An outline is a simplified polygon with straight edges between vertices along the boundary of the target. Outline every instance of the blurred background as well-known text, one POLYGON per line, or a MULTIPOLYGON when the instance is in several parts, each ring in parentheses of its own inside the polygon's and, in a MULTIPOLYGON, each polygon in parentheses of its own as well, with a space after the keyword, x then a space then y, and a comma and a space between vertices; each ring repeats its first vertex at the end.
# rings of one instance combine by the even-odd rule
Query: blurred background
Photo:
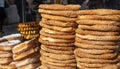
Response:
POLYGON ((39 23, 39 22, 41 18, 41 17, 37 10, 38 10, 38 6, 41 4, 78 4, 82 6, 81 10, 94 9, 98 9, 102 8, 109 9, 115 9, 120 10, 120 0, 0 0, 0 37, 6 35, 10 34, 17 33, 17 24, 19 23, 23 23, 27 22, 34 21, 38 23, 39 23))

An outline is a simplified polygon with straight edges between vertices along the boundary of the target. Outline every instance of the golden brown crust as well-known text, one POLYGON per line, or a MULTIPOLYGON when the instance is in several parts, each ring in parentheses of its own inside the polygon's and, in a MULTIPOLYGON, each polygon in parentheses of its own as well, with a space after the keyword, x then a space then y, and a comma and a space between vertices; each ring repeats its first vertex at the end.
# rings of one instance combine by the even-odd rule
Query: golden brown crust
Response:
POLYGON ((62 10, 61 11, 67 10, 68 11, 72 10, 75 11, 80 9, 82 7, 79 5, 67 5, 55 4, 50 4, 52 5, 46 4, 42 4, 38 6, 40 7, 39 8, 43 9, 52 10, 60 10, 58 11, 62 10), (59 7, 59 8, 58 9, 58 7, 59 7))
MULTIPOLYGON (((77 43, 82 43, 87 44, 91 45, 89 44, 94 45, 91 47, 95 46, 98 47, 96 45, 100 46, 98 45, 102 46, 101 45, 105 47, 105 46, 110 46, 111 50, 112 48, 115 49, 118 44, 118 42, 116 41, 100 41, 90 40, 82 39, 78 37, 76 37, 75 40, 77 43)), ((108 49, 110 47, 106 47, 108 49)), ((100 47, 99 49, 101 49, 100 47)), ((103 49, 104 49, 104 48, 103 47, 103 49)))
POLYGON ((0 58, 0 64, 5 65, 9 64, 14 60, 11 58, 7 58, 3 57, 5 58, 0 58))
POLYGON ((54 10, 49 10, 43 9, 39 9, 38 11, 39 13, 48 14, 61 16, 70 17, 77 17, 77 16, 76 12, 77 13, 76 11, 72 11, 71 9, 71 11, 65 10, 66 11, 62 11, 58 10, 60 11, 54 10))
POLYGON ((13 54, 11 53, 13 52, 1 51, 0 52, 0 58, 7 58, 12 57, 13 54))
POLYGON ((76 21, 78 23, 76 24, 85 25, 111 25, 120 26, 119 22, 118 21, 114 21, 102 20, 80 20, 76 21))
POLYGON ((103 59, 97 59, 85 58, 81 58, 77 56, 76 57, 76 61, 79 62, 83 63, 81 62, 86 63, 102 63, 100 64, 111 63, 109 64, 114 63, 118 62, 118 59, 107 60, 103 59))
POLYGON ((40 42, 45 45, 49 45, 58 46, 64 47, 62 46, 68 47, 66 46, 70 47, 74 46, 74 43, 58 43, 46 41, 39 38, 39 42, 40 42))
POLYGON ((73 22, 77 20, 77 18, 71 18, 60 16, 51 15, 47 14, 41 14, 42 17, 48 19, 61 21, 69 22, 73 22))
POLYGON ((42 28, 42 30, 40 30, 48 34, 61 35, 71 35, 75 34, 74 30, 73 32, 67 32, 57 31, 45 28, 42 28))
POLYGON ((30 63, 35 63, 39 62, 39 57, 41 57, 37 54, 39 53, 35 53, 35 54, 25 59, 18 61, 17 60, 15 64, 17 68, 22 68, 26 66, 27 65, 32 64, 30 63))
POLYGON ((20 67, 18 68, 20 69, 34 69, 38 67, 39 65, 40 67, 40 63, 33 63, 20 67))
POLYGON ((19 23, 18 26, 20 28, 26 27, 24 28, 29 27, 35 27, 39 25, 38 23, 32 22, 29 22, 25 23, 19 23))
POLYGON ((107 50, 114 50, 118 48, 118 45, 112 45, 114 46, 110 45, 103 45, 105 46, 101 45, 96 45, 92 44, 82 43, 75 42, 75 45, 80 48, 87 49, 93 49, 104 50, 102 49, 107 50))
POLYGON ((3 69, 16 69, 16 66, 13 64, 9 64, 11 65, 0 65, 0 68, 3 69))
POLYGON ((86 25, 80 25, 79 24, 78 29, 84 29, 91 30, 104 31, 116 31, 120 30, 120 27, 116 26, 108 25, 90 25, 92 26, 86 25))
POLYGON ((77 24, 74 22, 64 22, 60 21, 50 20, 43 18, 41 18, 43 19, 39 22, 42 23, 54 26, 67 27, 77 27, 77 24))
POLYGON ((47 37, 60 39, 69 39, 74 40, 75 36, 76 35, 69 35, 69 33, 66 37, 66 35, 62 35, 52 34, 48 34, 43 31, 40 31, 40 34, 47 37))
POLYGON ((47 28, 53 30, 64 32, 74 32, 75 30, 75 28, 71 27, 64 28, 64 27, 51 26, 43 23, 40 23, 40 24, 43 28, 47 28))
POLYGON ((13 54, 13 58, 16 62, 17 61, 21 60, 31 55, 32 54, 36 53, 37 51, 38 53, 39 47, 35 47, 35 48, 29 50, 19 54, 13 54))
POLYGON ((112 41, 119 41, 120 40, 120 36, 98 36, 88 35, 84 35, 76 34, 76 36, 83 39, 94 40, 101 40, 105 41, 103 40, 107 41, 105 40, 112 41))
POLYGON ((82 63, 78 62, 78 66, 79 65, 89 68, 101 68, 109 64, 94 64, 86 63, 82 63))
POLYGON ((49 57, 50 58, 58 60, 63 60, 61 61, 68 60, 75 59, 75 56, 73 55, 69 55, 57 54, 49 53, 42 50, 40 50, 41 56, 49 57))
POLYGON ((76 56, 77 56, 81 58, 85 58, 98 59, 107 59, 105 60, 115 59, 117 57, 117 53, 112 53, 110 52, 112 51, 106 50, 101 51, 103 50, 96 51, 98 50, 94 50, 94 54, 92 51, 92 54, 89 50, 89 53, 83 50, 78 49, 77 48, 74 52, 76 56), (84 52, 83 53, 83 51, 84 51, 84 52))
POLYGON ((76 63, 58 63, 50 62, 44 59, 41 59, 41 61, 47 64, 56 65, 54 66, 63 67, 67 67, 65 66, 70 67, 68 66, 72 67, 75 67, 76 65, 76 63))
POLYGON ((75 40, 73 38, 72 40, 66 39, 60 39, 48 37, 41 35, 40 34, 40 39, 44 40, 45 41, 53 42, 58 43, 74 43, 75 40))
POLYGON ((38 44, 37 39, 32 39, 28 41, 24 41, 26 42, 20 44, 13 47, 12 52, 16 54, 19 53, 21 53, 28 50, 28 49, 33 48, 36 46, 39 46, 37 44, 37 42, 38 44))
POLYGON ((77 61, 75 59, 67 60, 62 61, 60 60, 53 59, 48 57, 43 56, 39 58, 41 59, 39 60, 45 60, 49 62, 58 63, 63 64, 66 63, 64 64, 71 63, 75 63, 77 61))
POLYGON ((105 66, 101 67, 97 67, 91 68, 86 66, 86 67, 82 65, 77 64, 78 67, 82 69, 119 69, 117 65, 113 64, 109 64, 105 66))
POLYGON ((46 45, 42 45, 45 46, 48 48, 56 50, 68 51, 73 50, 76 48, 74 47, 66 47, 54 46, 46 45))
POLYGON ((73 67, 71 67, 69 66, 70 67, 65 66, 67 67, 62 67, 49 64, 45 63, 42 63, 47 66, 51 69, 75 69, 76 67, 77 66, 73 67))
POLYGON ((66 54, 71 55, 72 54, 73 55, 74 54, 73 50, 69 51, 56 50, 48 48, 45 46, 41 45, 41 49, 47 52, 57 54, 66 54))
POLYGON ((27 31, 34 31, 32 30, 36 31, 39 30, 39 27, 28 27, 24 28, 18 28, 18 31, 22 32, 27 31))
POLYGON ((93 20, 107 20, 116 21, 120 21, 120 15, 108 15, 104 16, 103 14, 103 16, 97 15, 91 15, 93 16, 89 15, 80 15, 79 14, 78 19, 83 20, 90 20, 88 19, 93 20))
POLYGON ((32 30, 34 31, 21 31, 20 33, 24 35, 32 35, 39 34, 39 33, 38 29, 37 31, 32 30))
POLYGON ((89 35, 87 34, 92 35, 104 36, 108 36, 106 35, 110 36, 119 35, 119 32, 106 32, 96 31, 86 30, 78 29, 77 28, 76 33, 83 35, 89 35))
POLYGON ((22 35, 25 39, 29 39, 38 38, 39 36, 39 34, 34 34, 30 35, 32 34, 28 35, 23 35, 22 33, 22 35))
MULTIPOLYGON (((101 56, 104 55, 110 54, 116 56, 118 55, 115 50, 106 50, 102 49, 104 50, 94 49, 87 49, 77 48, 77 50, 76 48, 74 52, 79 53, 81 52, 84 53, 92 55, 101 55, 101 56)), ((95 57, 96 57, 97 56, 95 56, 95 57)))
POLYGON ((81 10, 77 12, 79 15, 119 15, 120 13, 120 11, 118 10, 106 9, 95 9, 93 10, 81 10))

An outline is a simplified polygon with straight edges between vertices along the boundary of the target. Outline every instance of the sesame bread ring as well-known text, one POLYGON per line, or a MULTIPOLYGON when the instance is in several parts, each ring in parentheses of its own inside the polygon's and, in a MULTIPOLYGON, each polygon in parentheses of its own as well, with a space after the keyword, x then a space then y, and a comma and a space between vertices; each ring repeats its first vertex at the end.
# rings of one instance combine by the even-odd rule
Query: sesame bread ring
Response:
POLYGON ((98 45, 85 43, 81 43, 75 42, 75 45, 80 48, 89 49, 94 49, 103 50, 101 49, 108 50, 114 50, 118 48, 118 45, 98 45))
POLYGON ((60 10, 64 11, 65 10, 70 11, 71 10, 75 11, 80 9, 82 7, 79 5, 67 5, 55 4, 50 4, 52 5, 46 4, 42 4, 38 6, 40 7, 39 8, 43 9, 52 10, 56 10, 60 11, 60 10), (59 7, 59 8, 58 9, 58 7, 59 7))
POLYGON ((81 10, 76 12, 80 15, 120 15, 120 11, 118 10, 106 9, 95 9, 93 10, 81 10))
POLYGON ((101 20, 80 20, 76 21, 78 23, 76 24, 85 25, 114 25, 112 26, 116 25, 114 26, 120 26, 119 22, 117 21, 113 21, 101 20))
POLYGON ((108 25, 90 25, 92 26, 86 25, 80 25, 79 24, 78 29, 81 29, 91 30, 104 31, 116 31, 120 30, 120 27, 116 26, 108 25))
POLYGON ((47 52, 58 54, 68 54, 69 55, 74 54, 73 50, 69 51, 64 51, 51 49, 46 47, 46 46, 41 45, 41 49, 47 52))
POLYGON ((109 64, 94 64, 86 63, 82 63, 78 62, 78 66, 79 65, 89 68, 101 68, 109 64))
POLYGON ((42 17, 47 19, 54 20, 62 21, 69 22, 73 22, 77 20, 77 18, 71 18, 60 16, 51 15, 47 14, 41 14, 42 17))
POLYGON ((47 61, 44 57, 44 59, 41 58, 41 61, 47 64, 48 64, 60 67, 67 67, 65 66, 70 67, 68 66, 72 67, 75 67, 76 65, 76 63, 56 63, 47 61))
POLYGON ((76 60, 77 62, 86 63, 98 63, 102 64, 109 63, 110 64, 119 62, 118 61, 118 59, 107 60, 103 59, 98 59, 86 58, 81 58, 77 56, 76 55, 76 60))
POLYGON ((65 55, 61 54, 55 54, 46 52, 42 50, 40 50, 41 56, 49 57, 50 58, 62 61, 67 60, 75 59, 75 56, 73 55, 67 55, 63 54, 65 55))
POLYGON ((81 62, 77 62, 77 65, 78 69, 80 68, 81 69, 104 69, 100 67, 101 68, 96 67, 98 68, 89 68, 79 64, 81 62))
POLYGON ((75 40, 73 39, 74 40, 64 39, 60 39, 48 37, 41 35, 40 34, 40 39, 51 42, 62 43, 74 43, 75 40))
MULTIPOLYGON (((97 51, 95 51, 96 53, 94 53, 94 55, 93 54, 90 54, 82 51, 78 51, 79 49, 78 50, 75 50, 75 55, 82 58, 92 58, 92 59, 106 59, 106 60, 115 59, 117 57, 117 53, 106 53, 106 54, 104 54, 105 52, 104 53, 101 52, 101 53, 99 53, 97 51), (98 53, 98 55, 96 55, 98 53)), ((107 52, 107 51, 106 52, 107 52)))
POLYGON ((74 43, 59 43, 46 41, 39 38, 39 42, 40 42, 45 45, 50 45, 54 46, 67 47, 74 47, 74 43))
POLYGON ((108 46, 108 45, 112 47, 113 48, 114 46, 115 48, 117 44, 118 46, 118 42, 116 41, 100 41, 90 40, 82 39, 78 37, 76 37, 75 40, 76 42, 81 43, 85 43, 90 44, 94 46, 94 45, 98 45, 102 46, 100 45, 104 46, 108 46))
POLYGON ((80 15, 79 14, 78 19, 83 20, 90 20, 88 19, 93 20, 107 20, 116 21, 120 21, 120 15, 102 15, 104 16, 96 15, 80 15))
POLYGON ((44 45, 42 43, 42 45, 47 47, 48 48, 56 50, 67 51, 74 50, 76 48, 74 47, 64 47, 56 46, 44 45))
POLYGON ((43 59, 49 62, 58 63, 63 63, 61 64, 68 63, 75 63, 77 61, 74 59, 62 61, 54 59, 47 57, 43 56, 41 57, 40 58, 41 61, 43 59))
MULTIPOLYGON (((93 55, 97 55, 101 55, 101 56, 105 54, 111 54, 112 56, 112 53, 115 57, 116 56, 119 54, 115 53, 117 51, 113 50, 104 50, 92 49, 87 49, 77 48, 77 50, 76 48, 74 52, 79 53, 81 52, 93 55)), ((95 56, 95 57, 96 57, 97 56, 95 56)))
POLYGON ((67 27, 77 27, 77 24, 74 22, 64 22, 60 21, 50 20, 43 18, 42 19, 40 22, 40 23, 44 23, 45 24, 54 26, 67 27))
POLYGON ((97 68, 99 67, 95 68, 96 67, 92 68, 83 66, 84 65, 77 64, 78 67, 82 69, 119 69, 117 65, 113 64, 109 64, 102 67, 101 67, 97 68))
POLYGON ((119 41, 120 40, 120 36, 98 36, 88 35, 84 35, 76 34, 76 36, 83 39, 94 40, 101 40, 105 41, 103 40, 107 41, 105 40, 112 41, 119 41))
POLYGON ((57 66, 45 63, 42 64, 45 64, 47 66, 51 69, 76 69, 76 65, 75 67, 69 67, 71 66, 67 67, 68 66, 65 67, 57 66))
POLYGON ((66 35, 68 36, 64 35, 60 36, 62 35, 52 34, 48 34, 43 31, 40 31, 40 34, 44 36, 53 38, 62 39, 74 39, 75 37, 75 35, 66 35))
POLYGON ((48 14, 61 16, 70 17, 77 17, 76 11, 67 11, 69 10, 62 11, 52 10, 40 9, 39 8, 38 12, 44 14, 48 14))
POLYGON ((106 35, 110 36, 119 35, 120 33, 118 32, 106 32, 96 31, 86 30, 78 29, 77 28, 76 33, 83 35, 89 35, 87 34, 92 35, 94 35, 99 36, 97 35, 102 36, 108 36, 106 35))
POLYGON ((46 24, 40 23, 40 24, 43 28, 47 28, 53 30, 64 32, 74 32, 75 30, 75 28, 71 27, 65 27, 67 28, 62 27, 52 26, 46 24))
POLYGON ((42 30, 40 30, 48 34, 61 35, 72 35, 76 33, 74 31, 72 32, 67 33, 69 32, 67 32, 57 31, 45 28, 42 28, 42 30))

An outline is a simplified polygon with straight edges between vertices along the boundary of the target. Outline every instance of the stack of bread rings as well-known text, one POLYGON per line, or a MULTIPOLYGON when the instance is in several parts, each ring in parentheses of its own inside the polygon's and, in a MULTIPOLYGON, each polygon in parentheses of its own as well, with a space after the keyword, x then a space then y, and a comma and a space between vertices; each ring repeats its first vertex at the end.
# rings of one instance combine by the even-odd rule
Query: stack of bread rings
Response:
POLYGON ((75 22, 77 19, 76 11, 80 9, 80 5, 65 5, 53 4, 49 5, 45 4, 42 4, 38 7, 40 8, 39 11, 40 12, 42 17, 42 21, 40 21, 40 25, 42 28, 42 30, 40 32, 41 36, 40 34, 39 42, 41 42, 41 48, 40 52, 41 54, 40 61, 41 59, 41 64, 42 64, 40 68, 43 69, 75 69, 76 67, 76 63, 74 54, 74 50, 75 46, 74 45, 75 37, 74 33, 75 35, 76 24, 75 22))
POLYGON ((20 40, 11 40, 11 41, 6 41, 5 38, 1 38, 1 41, 3 41, 3 42, 0 42, 0 69, 16 69, 16 67, 15 64, 13 62, 14 62, 12 56, 13 56, 12 49, 15 45, 19 44, 21 41, 20 40), (4 40, 5 40, 5 41, 4 40))
POLYGON ((39 37, 39 27, 38 23, 33 22, 29 22, 27 23, 22 23, 18 24, 18 30, 22 36, 26 39, 30 39, 39 37))
POLYGON ((39 56, 40 58, 39 52, 39 48, 38 41, 37 40, 39 39, 33 39, 26 41, 13 47, 12 51, 13 53, 13 58, 15 62, 15 64, 17 68, 18 69, 35 69, 40 66, 39 56))
MULTIPOLYGON (((118 61, 117 56, 118 58, 118 51, 117 53, 118 43, 120 39, 120 32, 119 34, 120 28, 120 11, 118 10, 102 9, 97 9, 95 10, 82 10, 77 13, 79 14, 78 17, 77 24, 79 24, 77 29, 76 31, 76 35, 75 44, 78 48, 74 51, 77 63, 77 67, 81 69, 107 69, 103 68, 108 65, 111 66, 117 63, 118 61)), ((110 69, 111 68, 107 68, 108 69, 110 69)))

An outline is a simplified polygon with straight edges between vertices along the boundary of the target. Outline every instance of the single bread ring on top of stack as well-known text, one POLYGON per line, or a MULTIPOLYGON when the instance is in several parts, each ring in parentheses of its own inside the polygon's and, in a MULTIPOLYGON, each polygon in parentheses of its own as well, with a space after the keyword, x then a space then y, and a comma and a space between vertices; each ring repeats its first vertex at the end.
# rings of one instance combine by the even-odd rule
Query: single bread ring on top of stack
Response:
POLYGON ((47 68, 54 69, 75 69, 76 67, 74 52, 75 46, 74 47, 75 37, 75 31, 77 27, 77 25, 75 21, 77 20, 77 12, 80 8, 80 6, 78 5, 65 5, 53 4, 49 5, 45 4, 43 4, 39 6, 39 10, 37 10, 41 13, 42 19, 39 24, 42 28, 39 33, 41 34, 39 40, 39 41, 41 44, 41 49, 40 51, 41 55, 40 59, 42 64, 41 67, 43 69, 47 68), (54 9, 53 7, 54 5, 54 9))
MULTIPOLYGON (((77 63, 77 67, 80 69, 106 69, 105 67, 108 65, 117 65, 118 61, 119 61, 118 56, 119 55, 118 52, 119 45, 118 45, 120 38, 120 23, 119 25, 120 19, 120 11, 118 10, 102 9, 96 9, 92 10, 81 10, 77 12, 78 16, 78 20, 76 21, 78 25, 78 27, 76 31, 75 45, 77 46, 77 49, 74 50, 74 52, 76 59, 77 63)), ((108 67, 107 69, 109 69, 108 67)))

